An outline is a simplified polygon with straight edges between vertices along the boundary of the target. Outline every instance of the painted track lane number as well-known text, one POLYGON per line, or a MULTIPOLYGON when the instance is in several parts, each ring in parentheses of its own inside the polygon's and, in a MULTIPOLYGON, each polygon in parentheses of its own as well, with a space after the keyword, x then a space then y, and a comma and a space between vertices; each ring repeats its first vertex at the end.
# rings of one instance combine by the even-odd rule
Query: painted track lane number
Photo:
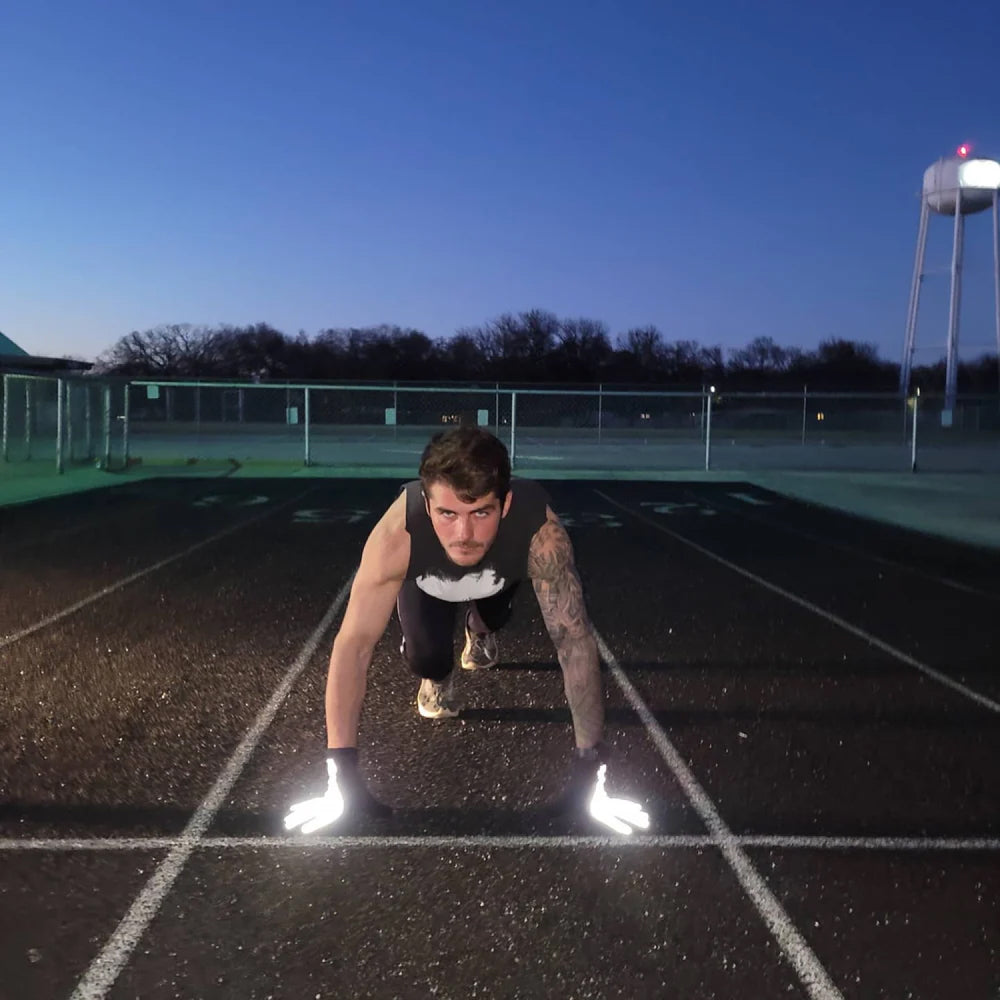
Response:
POLYGON ((233 495, 207 495, 193 502, 194 508, 204 508, 225 506, 248 507, 258 506, 269 503, 271 498, 265 495, 255 495, 248 497, 241 497, 233 495))
POLYGON ((599 525, 608 528, 616 529, 622 526, 616 515, 589 511, 576 514, 558 514, 560 522, 567 528, 599 525))
POLYGON ((706 516, 715 516, 717 512, 712 508, 693 502, 653 501, 642 501, 639 506, 651 508, 654 513, 668 515, 680 512, 685 513, 696 513, 706 516))
POLYGON ((292 517, 292 523, 301 524, 323 524, 344 523, 351 524, 358 523, 366 519, 372 513, 366 509, 351 508, 347 509, 310 508, 295 511, 292 517))

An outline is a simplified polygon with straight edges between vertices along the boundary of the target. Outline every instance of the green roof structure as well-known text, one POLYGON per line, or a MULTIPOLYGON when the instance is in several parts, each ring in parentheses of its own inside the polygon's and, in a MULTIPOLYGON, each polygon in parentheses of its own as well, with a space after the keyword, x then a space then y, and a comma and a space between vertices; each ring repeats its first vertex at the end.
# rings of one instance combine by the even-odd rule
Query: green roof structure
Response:
POLYGON ((28 353, 14 343, 0 331, 0 356, 8 356, 27 357, 28 353))

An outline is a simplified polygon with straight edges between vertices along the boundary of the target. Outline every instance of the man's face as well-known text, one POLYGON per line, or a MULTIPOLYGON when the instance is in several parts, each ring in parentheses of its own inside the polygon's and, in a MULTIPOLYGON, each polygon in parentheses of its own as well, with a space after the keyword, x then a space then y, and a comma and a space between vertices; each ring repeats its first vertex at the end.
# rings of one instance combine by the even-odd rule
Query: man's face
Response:
POLYGON ((447 484, 437 481, 429 487, 426 496, 426 503, 433 528, 449 559, 459 566, 474 566, 482 559, 495 540, 501 520, 510 508, 511 492, 507 494, 502 506, 495 494, 491 493, 470 503, 463 502, 447 484))

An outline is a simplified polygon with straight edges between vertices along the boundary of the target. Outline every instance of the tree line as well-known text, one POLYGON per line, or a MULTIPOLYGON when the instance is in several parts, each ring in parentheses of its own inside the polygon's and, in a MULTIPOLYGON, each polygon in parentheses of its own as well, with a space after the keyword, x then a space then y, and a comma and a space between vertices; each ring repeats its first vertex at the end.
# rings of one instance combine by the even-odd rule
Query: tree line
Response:
MULTIPOLYGON (((895 391, 898 387, 900 364, 882 359, 872 343, 833 338, 823 340, 814 351, 782 346, 769 337, 757 337, 744 347, 727 351, 690 340, 668 340, 656 326, 635 327, 613 338, 604 322, 587 318, 562 319, 543 309, 507 314, 479 326, 459 329, 451 338, 433 340, 420 330, 392 325, 324 329, 310 339, 302 332, 293 337, 263 322, 246 326, 173 324, 127 334, 98 359, 98 373, 137 377, 232 379, 247 381, 388 381, 529 384, 612 384, 693 389, 718 382, 731 390, 799 390, 804 384, 816 390, 895 391)), ((996 355, 961 364, 958 377, 961 392, 994 392, 999 387, 996 355)), ((912 385, 927 391, 943 391, 946 365, 943 361, 913 368, 912 385)))

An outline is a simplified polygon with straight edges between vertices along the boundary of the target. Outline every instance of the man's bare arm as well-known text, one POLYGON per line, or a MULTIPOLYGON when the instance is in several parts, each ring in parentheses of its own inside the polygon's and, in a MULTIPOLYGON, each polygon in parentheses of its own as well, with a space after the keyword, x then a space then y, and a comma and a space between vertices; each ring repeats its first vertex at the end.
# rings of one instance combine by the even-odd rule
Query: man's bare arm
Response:
POLYGON ((583 599, 582 587, 575 565, 570 539, 554 512, 547 508, 547 520, 534 536, 529 550, 528 569, 546 627, 555 645, 564 680, 565 691, 573 719, 577 748, 592 748, 602 740, 604 721, 604 697, 597 648, 583 599))
POLYGON ((353 583, 343 622, 334 642, 330 658, 325 700, 328 748, 356 747, 359 720, 366 687, 367 673, 375 648, 387 625, 404 578, 409 558, 409 536, 405 529, 405 495, 400 495, 372 531, 365 545, 360 565, 353 583))

